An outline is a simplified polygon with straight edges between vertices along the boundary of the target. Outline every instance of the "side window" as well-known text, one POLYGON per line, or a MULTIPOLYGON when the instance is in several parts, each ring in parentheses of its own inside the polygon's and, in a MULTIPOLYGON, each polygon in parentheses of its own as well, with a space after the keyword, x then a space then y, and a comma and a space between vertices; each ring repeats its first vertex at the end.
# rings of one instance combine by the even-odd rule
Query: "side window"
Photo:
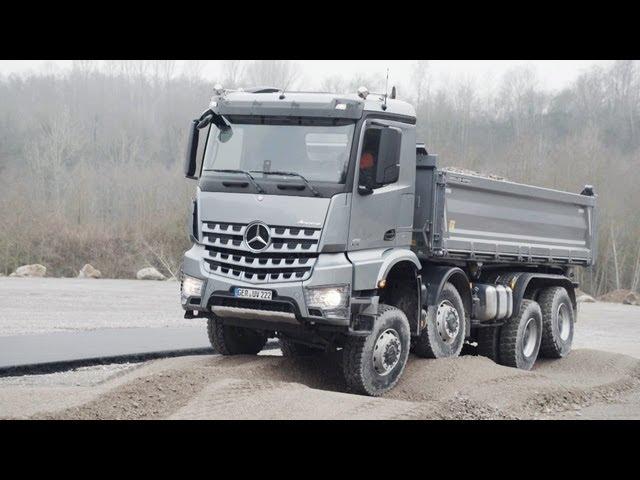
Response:
POLYGON ((359 186, 366 190, 373 190, 397 181, 399 174, 399 162, 401 139, 401 133, 398 129, 387 127, 371 127, 365 131, 363 139, 363 144, 359 161, 359 186))
POLYGON ((382 129, 378 128, 368 128, 365 132, 363 140, 363 144, 359 161, 359 185, 368 188, 373 189, 378 188, 375 181, 376 177, 376 169, 379 155, 380 135, 382 129))

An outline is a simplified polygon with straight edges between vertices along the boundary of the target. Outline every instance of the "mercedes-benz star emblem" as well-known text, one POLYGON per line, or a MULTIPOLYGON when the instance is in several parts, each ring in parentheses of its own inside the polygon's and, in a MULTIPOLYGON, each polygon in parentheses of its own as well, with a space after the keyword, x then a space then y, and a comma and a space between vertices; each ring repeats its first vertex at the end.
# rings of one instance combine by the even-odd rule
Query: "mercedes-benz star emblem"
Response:
POLYGON ((245 242, 249 249, 255 252, 259 252, 265 250, 269 245, 271 240, 270 235, 269 227, 265 224, 261 222, 256 222, 249 225, 246 230, 244 236, 245 242))

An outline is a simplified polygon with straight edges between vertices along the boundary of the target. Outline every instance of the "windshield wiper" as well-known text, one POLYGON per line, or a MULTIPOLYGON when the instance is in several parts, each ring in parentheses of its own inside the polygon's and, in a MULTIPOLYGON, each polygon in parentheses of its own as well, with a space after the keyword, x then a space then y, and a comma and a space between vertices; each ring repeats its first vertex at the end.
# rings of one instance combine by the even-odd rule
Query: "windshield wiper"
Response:
POLYGON ((260 193, 264 193, 264 190, 260 186, 255 180, 253 176, 249 172, 244 170, 222 169, 214 169, 210 171, 221 173, 228 173, 243 174, 247 176, 250 180, 253 185, 257 190, 260 193))
POLYGON ((303 180, 303 181, 312 193, 316 196, 322 196, 310 183, 304 176, 300 174, 295 172, 277 171, 267 171, 251 170, 250 173, 260 173, 264 175, 271 175, 290 176, 297 177, 303 180))

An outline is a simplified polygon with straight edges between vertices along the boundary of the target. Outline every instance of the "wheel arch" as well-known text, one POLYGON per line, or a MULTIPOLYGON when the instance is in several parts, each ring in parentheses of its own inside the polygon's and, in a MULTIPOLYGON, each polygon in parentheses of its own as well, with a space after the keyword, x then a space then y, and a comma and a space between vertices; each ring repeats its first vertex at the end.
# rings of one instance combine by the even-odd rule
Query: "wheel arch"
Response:
POLYGON ((510 283, 513 291, 513 311, 519 311, 520 306, 523 299, 529 299, 537 301, 538 296, 541 290, 548 287, 558 286, 566 289, 571 300, 574 313, 577 312, 577 304, 575 292, 575 288, 577 288, 577 284, 567 277, 562 275, 554 274, 528 273, 523 273, 512 279, 510 283))
POLYGON ((409 320, 410 330, 412 335, 418 335, 420 331, 421 293, 421 278, 419 272, 420 270, 413 261, 405 259, 394 262, 391 267, 387 270, 383 278, 378 281, 378 291, 380 298, 380 302, 398 308, 403 311, 409 320), (380 287, 380 281, 384 280, 384 288, 380 287))
POLYGON ((426 288, 426 294, 423 299, 423 306, 427 307, 435 305, 442 289, 447 282, 451 282, 460 295, 465 309, 466 327, 466 337, 470 335, 472 300, 470 282, 466 273, 460 267, 438 266, 429 266, 422 270, 422 279, 423 283, 426 288))
POLYGON ((411 266, 415 268, 416 272, 420 271, 422 267, 420 262, 415 253, 410 250, 394 250, 385 255, 377 276, 376 285, 382 280, 386 279, 395 267, 403 268, 407 268, 411 266))
POLYGON ((347 252, 347 256, 353 267, 353 289, 357 291, 368 290, 375 290, 380 281, 386 279, 389 273, 396 264, 403 262, 408 262, 414 265, 418 272, 422 267, 420 261, 414 252, 408 249, 402 248, 388 248, 386 249, 365 250, 359 251, 347 252))

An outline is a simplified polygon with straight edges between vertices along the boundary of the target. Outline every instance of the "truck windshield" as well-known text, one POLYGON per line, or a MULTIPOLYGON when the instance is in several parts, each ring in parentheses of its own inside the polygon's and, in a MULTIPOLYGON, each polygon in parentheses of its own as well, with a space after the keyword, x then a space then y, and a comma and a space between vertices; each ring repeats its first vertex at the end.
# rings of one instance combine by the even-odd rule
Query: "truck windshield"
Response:
POLYGON ((267 117, 226 117, 230 125, 229 130, 221 130, 211 125, 204 158, 203 171, 217 170, 274 171, 294 172, 302 175, 311 182, 345 183, 355 125, 353 120, 289 117, 283 118, 267 117))

